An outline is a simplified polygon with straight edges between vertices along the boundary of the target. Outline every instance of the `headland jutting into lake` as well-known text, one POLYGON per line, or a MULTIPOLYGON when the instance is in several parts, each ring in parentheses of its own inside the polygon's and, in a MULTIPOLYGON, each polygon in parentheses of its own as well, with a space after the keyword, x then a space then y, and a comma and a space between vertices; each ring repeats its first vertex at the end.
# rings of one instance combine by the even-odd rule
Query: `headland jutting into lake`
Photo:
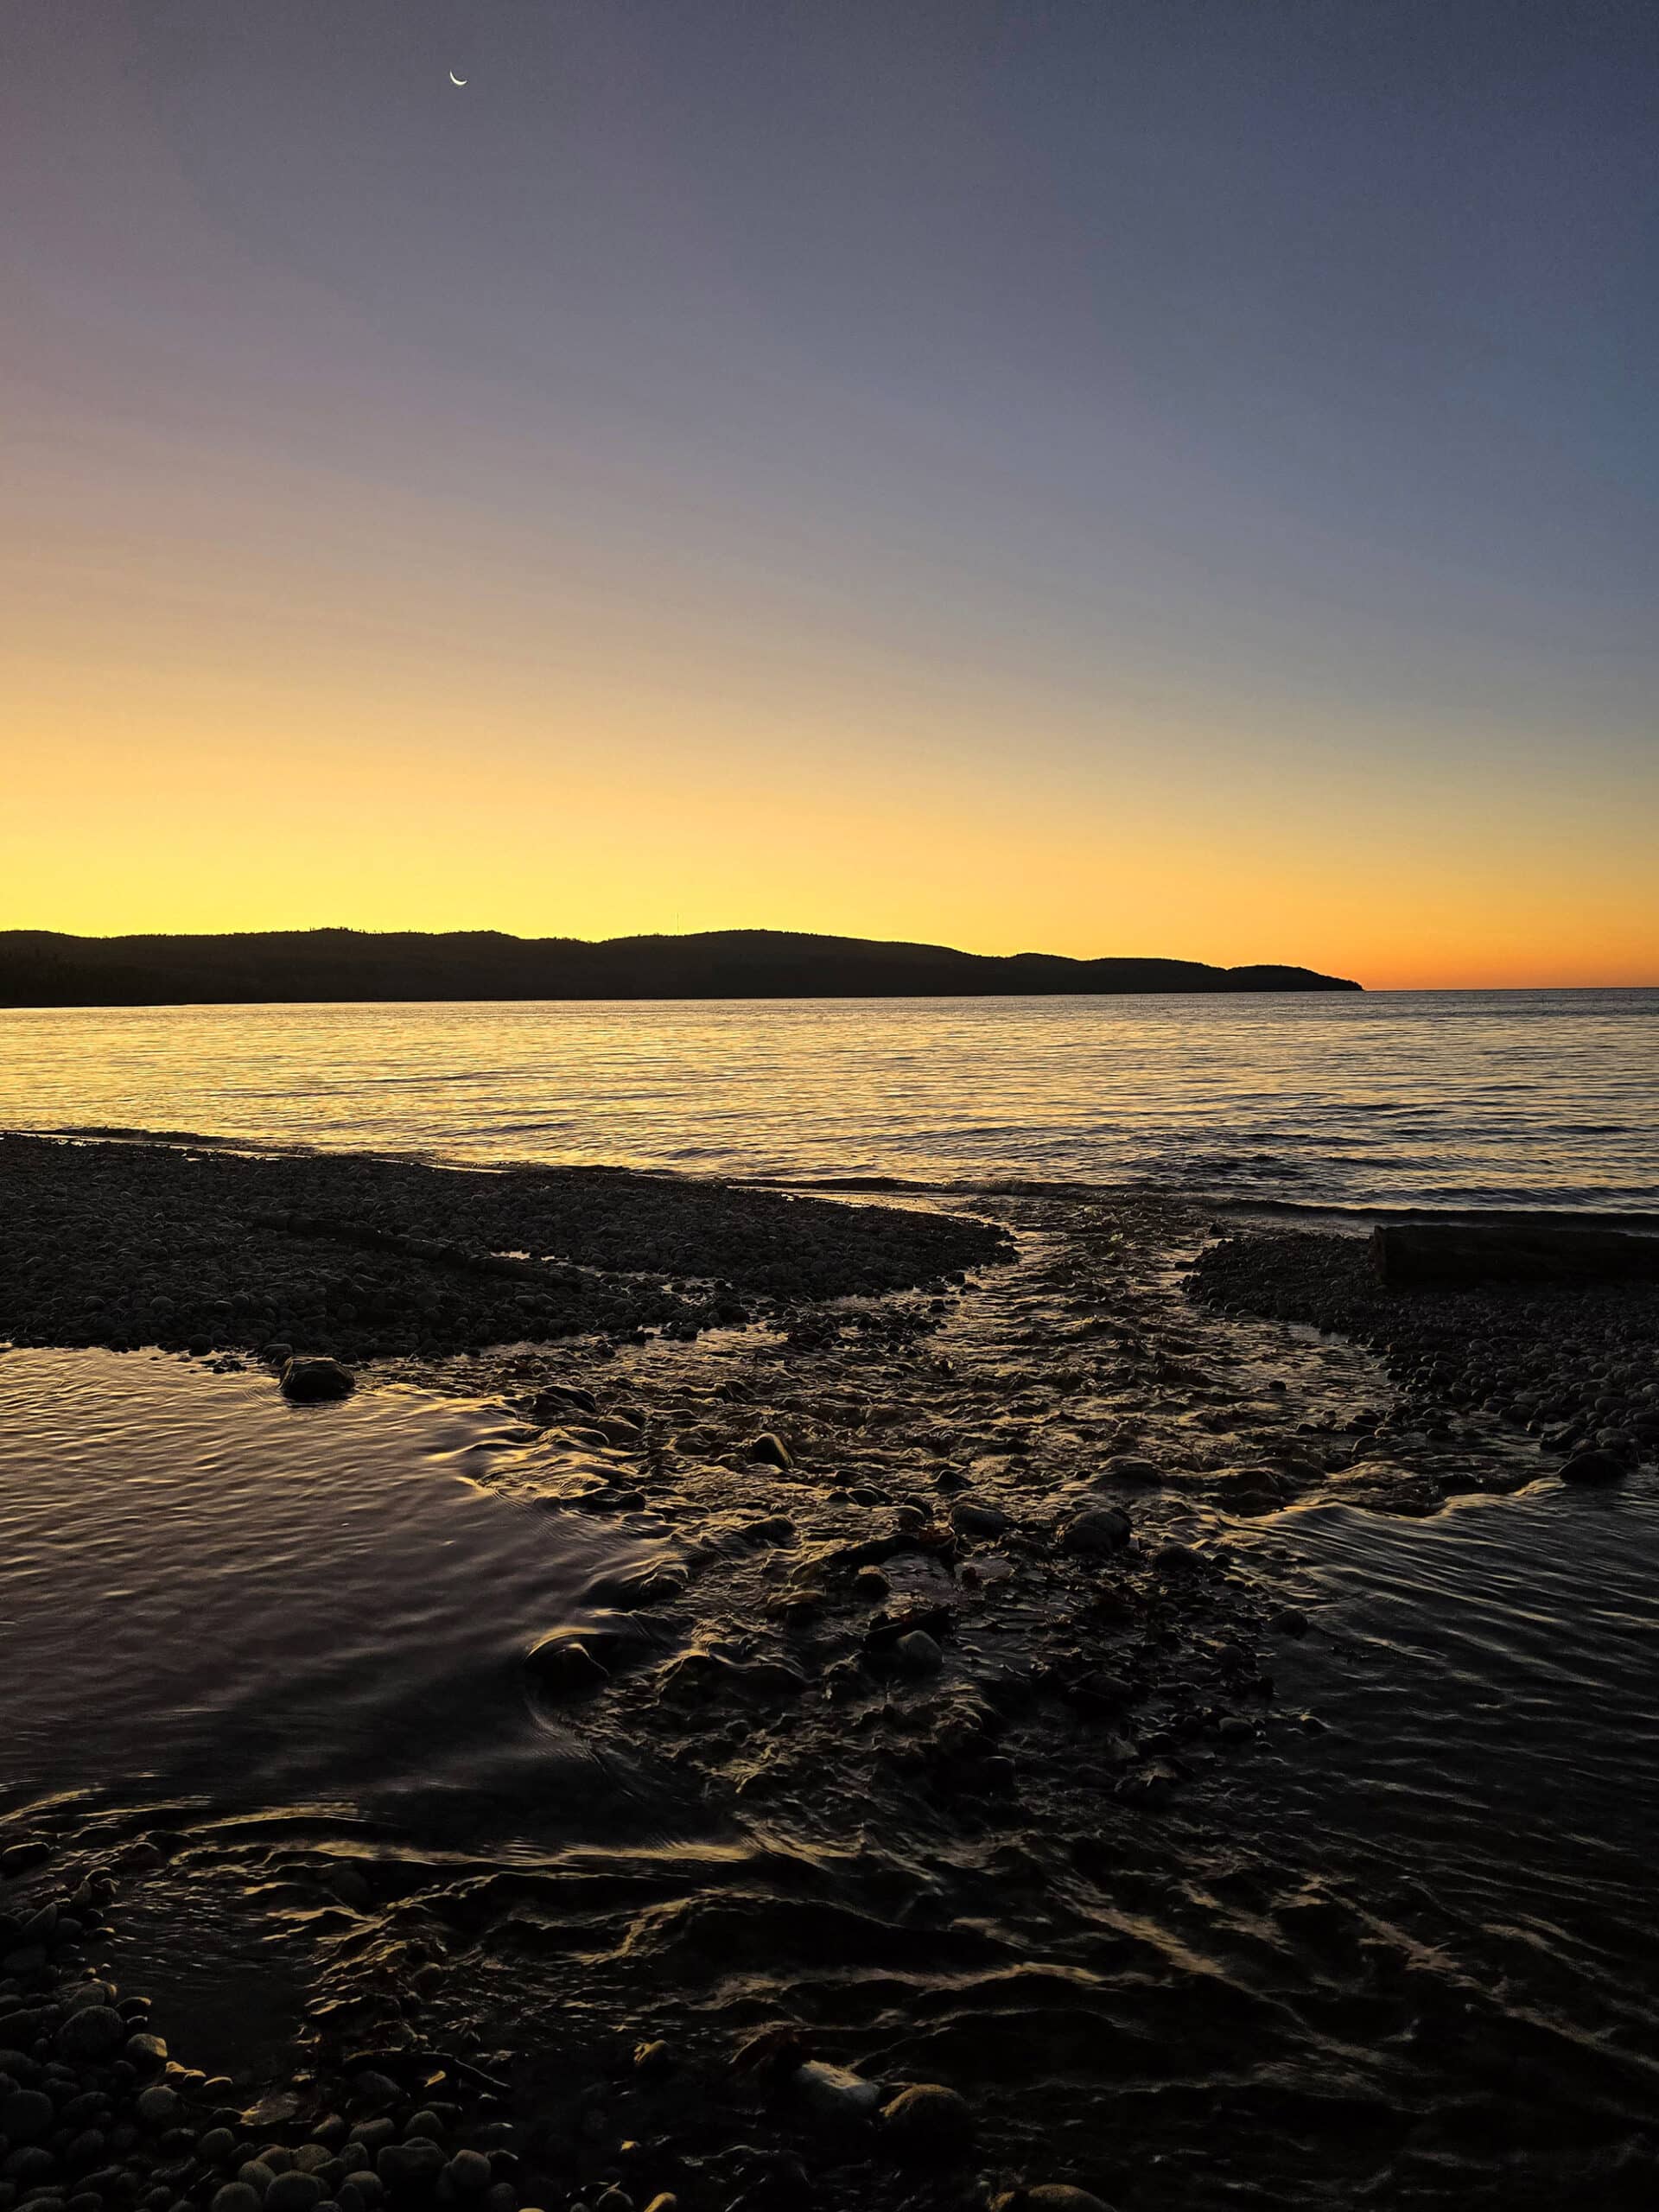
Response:
MULTIPOLYGON (((1305 1651, 1347 1663, 1273 1516, 1310 1500, 1413 1517, 1562 1468, 1608 1482, 1651 1462, 1659 1434, 1658 1289, 1641 1282, 1389 1292, 1353 1237, 1217 1236, 1203 1208, 1169 1194, 1071 1188, 913 1192, 879 1206, 601 1171, 463 1172, 365 1157, 11 1136, 0 1140, 0 1325, 19 1363, 58 1357, 69 1421, 79 1346, 128 1349, 137 1404, 158 1352, 270 1391, 410 1389, 499 1407, 515 1442, 484 1481, 537 1508, 538 1530, 601 1527, 632 1548, 522 1652, 518 1693, 550 1732, 548 1796, 515 1807, 510 1838, 431 1815, 398 1832, 327 1803, 239 1809, 86 1788, 40 1802, 8 1777, 0 2024, 10 2201, 64 2212, 364 2212, 425 2205, 750 2208, 1020 2202, 1087 2212, 1086 2197, 1135 2209, 1275 2201, 1510 2204, 1514 2155, 1575 2145, 1574 2173, 1616 2170, 1650 2099, 1656 2058, 1627 2032, 1587 2034, 1573 1987, 1529 1975, 1499 1928, 1448 1922, 1445 1900, 1263 1810, 1270 1783, 1318 1761, 1324 1720, 1274 1688, 1305 1651), (183 1949, 199 1976, 269 1936, 306 1992, 299 2037, 283 2063, 219 2065, 210 2030, 180 2005, 181 2070, 113 1975, 183 1949), (586 1798, 571 1799, 556 1743, 589 1761, 586 1798)), ((66 1634, 95 1634, 98 1599, 66 1592, 66 1634)), ((306 1414, 314 1449, 336 1408, 306 1414)))
POLYGON ((1263 963, 1224 969, 1184 960, 1150 958, 1078 959, 1037 953, 992 957, 938 946, 766 930, 741 930, 588 941, 561 938, 524 940, 496 931, 431 933, 321 930, 233 934, 86 938, 32 931, 0 931, 0 1007, 504 1001, 861 997, 1357 990, 1361 986, 1300 967, 1263 963))

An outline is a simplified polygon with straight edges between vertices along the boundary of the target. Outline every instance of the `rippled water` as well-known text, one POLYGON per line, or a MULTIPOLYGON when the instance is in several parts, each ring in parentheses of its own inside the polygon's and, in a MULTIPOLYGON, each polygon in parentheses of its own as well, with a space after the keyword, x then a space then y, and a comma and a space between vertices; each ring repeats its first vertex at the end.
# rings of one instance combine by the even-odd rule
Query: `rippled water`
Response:
POLYGON ((550 1456, 524 1446, 499 1411, 399 1389, 362 1392, 340 1406, 290 1407, 265 1375, 213 1376, 156 1354, 11 1352, 0 1358, 0 1642, 6 1656, 6 1726, 0 1732, 0 1804, 97 1786, 117 1802, 181 1794, 224 1807, 323 1802, 364 1809, 480 1792, 505 1805, 543 1789, 560 1755, 525 1698, 523 1653, 546 1630, 579 1620, 591 1580, 652 1555, 650 1535, 539 1510, 533 1499, 563 1471, 550 1456))
POLYGON ((596 1161, 740 1175, 1160 1179, 1218 1197, 1319 1207, 1468 1206, 1659 1207, 1659 990, 1584 990, 1260 996, 229 1007, 0 1012, 0 1126, 170 1128, 328 1147, 409 1149, 451 1159, 596 1161))
POLYGON ((1659 2018, 1651 2004, 1659 1954, 1651 1914, 1652 1840, 1659 1818, 1659 1750, 1652 1726, 1659 1666, 1659 1500, 1649 1484, 1590 1495, 1549 1481, 1510 1500, 1468 1500, 1429 1522, 1397 1522, 1332 1504, 1296 1510, 1240 1533, 1242 1551, 1282 1545, 1322 1602, 1315 1635, 1274 1656, 1281 1698, 1309 1703, 1332 1730, 1246 1787, 1254 1815, 1272 1831, 1314 1834, 1333 1884, 1352 1906, 1352 1937, 1381 1936, 1399 1973, 1435 1978, 1441 2025, 1467 2035, 1458 2005, 1471 2002, 1499 2081, 1585 2088, 1650 2111, 1659 2094, 1659 2018))
MULTIPOLYGON (((1338 1504, 1300 1508, 1241 1532, 1241 1549, 1283 1542, 1325 1602, 1315 1639, 1283 1647, 1274 1666, 1283 1694, 1310 1699, 1338 1731, 1298 1761, 1298 1785, 1326 1822, 1350 1821, 1349 1849, 1386 1847, 1404 1868, 1425 1873, 1429 1849, 1437 1882, 1467 1882, 1541 1912, 1551 1891, 1586 1897, 1605 1878, 1644 1885, 1659 1802, 1659 1751, 1652 1721, 1659 1673, 1659 1501, 1650 1484, 1589 1493, 1544 1480, 1515 1499, 1467 1499, 1428 1521, 1395 1521, 1338 1504)), ((1659 2056, 1659 2019, 1649 2024, 1659 2056)))

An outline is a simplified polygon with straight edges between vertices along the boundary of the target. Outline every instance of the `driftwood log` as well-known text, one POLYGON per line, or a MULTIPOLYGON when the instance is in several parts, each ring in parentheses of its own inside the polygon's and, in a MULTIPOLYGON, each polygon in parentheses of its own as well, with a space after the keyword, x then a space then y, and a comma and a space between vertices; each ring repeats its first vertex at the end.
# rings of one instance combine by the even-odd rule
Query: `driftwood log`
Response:
POLYGON ((1370 1249, 1372 1268, 1389 1288, 1458 1288, 1492 1283, 1534 1284, 1610 1280, 1659 1281, 1659 1236, 1611 1228, 1514 1219, 1498 1224, 1408 1223, 1377 1226, 1372 1232, 1370 1249))

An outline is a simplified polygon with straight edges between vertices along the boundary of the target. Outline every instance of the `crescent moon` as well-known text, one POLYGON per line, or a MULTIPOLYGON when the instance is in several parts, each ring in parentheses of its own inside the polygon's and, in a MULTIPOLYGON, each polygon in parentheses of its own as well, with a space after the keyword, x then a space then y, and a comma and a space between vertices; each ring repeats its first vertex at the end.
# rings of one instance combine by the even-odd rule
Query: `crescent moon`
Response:
POLYGON ((451 83, 458 86, 465 86, 468 80, 459 78, 452 70, 448 73, 451 83))

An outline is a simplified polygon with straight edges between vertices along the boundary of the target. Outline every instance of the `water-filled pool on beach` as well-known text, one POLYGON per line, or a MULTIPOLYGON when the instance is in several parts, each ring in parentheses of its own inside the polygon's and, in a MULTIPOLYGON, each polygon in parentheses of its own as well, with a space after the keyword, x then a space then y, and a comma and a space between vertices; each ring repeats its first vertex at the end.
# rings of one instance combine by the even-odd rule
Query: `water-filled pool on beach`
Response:
POLYGON ((7 1726, 0 1736, 0 1809, 79 1789, 113 1804, 188 1798, 217 1810, 321 1803, 378 1818, 419 1802, 444 1817, 486 1807, 508 1828, 525 1796, 545 1801, 551 1774, 573 1830, 574 1746, 547 1732, 526 1698, 523 1656, 540 1635, 584 1618, 591 1584, 655 1557, 664 1532, 637 1515, 626 1525, 544 1506, 573 1476, 569 1457, 533 1445, 504 1410, 405 1389, 363 1390, 340 1405, 290 1406, 264 1371, 221 1375, 155 1353, 13 1351, 0 1356, 0 1628, 5 1654, 7 1726))

